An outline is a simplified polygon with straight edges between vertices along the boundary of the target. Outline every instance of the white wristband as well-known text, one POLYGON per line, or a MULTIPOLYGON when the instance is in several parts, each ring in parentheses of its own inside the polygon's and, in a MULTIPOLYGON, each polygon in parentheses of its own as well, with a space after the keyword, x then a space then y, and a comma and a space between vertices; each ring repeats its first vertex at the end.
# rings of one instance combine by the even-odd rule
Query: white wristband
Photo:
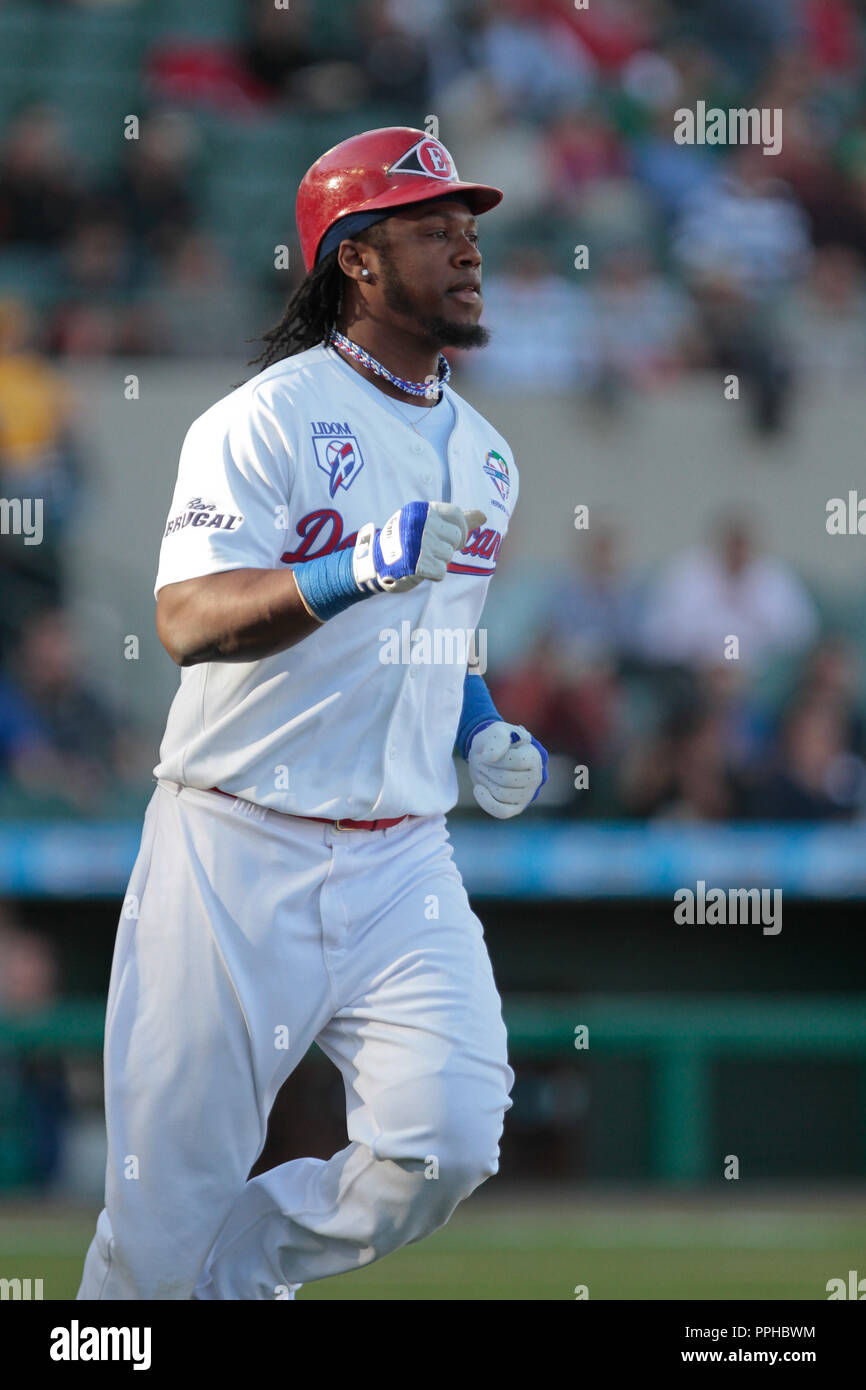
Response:
POLYGON ((359 529, 353 552, 353 576, 360 590, 375 591, 377 587, 375 566, 373 556, 373 547, 376 531, 375 523, 369 521, 359 529))

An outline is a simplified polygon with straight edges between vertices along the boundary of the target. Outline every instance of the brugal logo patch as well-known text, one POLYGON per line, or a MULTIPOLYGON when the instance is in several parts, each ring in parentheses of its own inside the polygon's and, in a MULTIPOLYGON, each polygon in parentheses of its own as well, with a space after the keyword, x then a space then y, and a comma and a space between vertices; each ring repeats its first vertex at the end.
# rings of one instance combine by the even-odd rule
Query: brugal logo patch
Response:
POLYGON ((164 538, 188 526, 235 531, 242 525, 244 519, 243 515, 220 512, 216 510, 216 504, 206 502, 199 498, 193 498, 186 505, 184 511, 169 520, 164 533, 164 538))

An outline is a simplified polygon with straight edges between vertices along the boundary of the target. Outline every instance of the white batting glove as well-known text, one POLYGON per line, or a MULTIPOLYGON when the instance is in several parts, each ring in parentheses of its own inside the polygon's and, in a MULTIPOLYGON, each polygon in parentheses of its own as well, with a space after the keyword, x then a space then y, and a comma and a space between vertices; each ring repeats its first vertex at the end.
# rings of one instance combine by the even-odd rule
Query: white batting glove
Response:
POLYGON ((377 530, 374 523, 368 523, 359 530, 353 554, 353 574, 359 589, 369 592, 401 592, 414 587, 425 579, 441 581, 455 552, 464 546, 470 533, 484 522, 486 516, 478 510, 465 511, 453 503, 417 501, 408 503, 390 517, 381 530, 377 530))
POLYGON ((547 753, 525 728, 499 721, 482 728, 472 737, 467 758, 475 800, 484 811, 498 819, 508 819, 520 814, 535 798, 547 778, 547 753))

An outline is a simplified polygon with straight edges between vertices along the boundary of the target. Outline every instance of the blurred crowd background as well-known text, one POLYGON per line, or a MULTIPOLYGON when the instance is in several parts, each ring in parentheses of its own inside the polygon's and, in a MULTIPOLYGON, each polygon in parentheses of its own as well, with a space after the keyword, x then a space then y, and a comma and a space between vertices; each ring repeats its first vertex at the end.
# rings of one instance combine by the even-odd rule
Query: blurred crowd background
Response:
MULTIPOLYGON (((461 174, 503 187, 507 197, 481 224, 489 348, 454 356, 456 388, 520 440, 521 500, 489 598, 488 680, 504 717, 523 723, 551 749, 551 781, 524 821, 575 820, 571 850, 593 856, 593 823, 680 823, 701 832, 729 822, 860 822, 866 815, 866 622, 856 538, 841 565, 824 549, 824 500, 858 484, 866 423, 859 415, 866 358, 866 2, 859 0, 570 0, 290 0, 0 0, 0 499, 43 499, 42 543, 0 534, 0 879, 8 891, 0 916, 0 1188, 60 1188, 96 1200, 104 1157, 98 1053, 123 857, 136 840, 175 672, 155 641, 150 588, 182 434, 191 419, 238 380, 303 273, 292 215, 298 180, 322 151, 365 127, 436 122, 461 174), (675 144, 674 111, 696 105, 782 109, 782 149, 675 144), (712 501, 692 496, 709 478, 688 462, 716 434, 724 436, 712 501), (640 516, 630 489, 639 467, 658 470, 659 507, 640 516), (571 507, 585 500, 592 452, 596 497, 588 530, 571 529, 571 507), (621 437, 635 456, 600 489, 598 460, 616 460, 621 437), (141 414, 122 414, 124 382, 142 379, 141 414), (133 678, 120 654, 131 632, 143 647, 133 678), (716 411, 728 375, 739 378, 740 402, 716 411), (750 477, 777 515, 748 502, 750 477), (741 641, 736 660, 722 657, 730 634, 741 641), (576 247, 589 247, 589 267, 576 269, 576 247), (558 487, 544 470, 558 451, 558 487)), ((843 920, 846 876, 831 854, 822 882, 839 931, 818 950, 811 917, 789 918, 769 966, 767 943, 671 936, 668 886, 649 872, 637 905, 546 901, 544 919, 490 886, 488 844, 459 861, 488 885, 485 924, 507 1010, 524 990, 619 993, 592 1062, 572 1049, 572 1026, 508 1017, 513 1049, 524 1050, 504 1166, 551 1176, 710 1178, 712 1153, 741 1145, 757 1175, 862 1176, 862 1023, 845 1022, 852 1057, 800 1056, 802 1014, 767 1026, 780 1053, 758 1067, 751 1053, 711 1075, 718 1128, 686 1169, 677 1136, 652 1157, 659 1116, 693 1115, 696 1090, 675 1092, 664 1047, 681 1043, 664 991, 776 993, 857 989, 856 939, 843 920), (634 1057, 631 991, 657 992, 658 1017, 634 1057)), ((344 1129, 342 1094, 314 1065, 272 1120, 286 1149, 329 1153, 344 1129)), ((533 876, 533 840, 521 820, 504 849, 533 876)), ((455 823, 478 812, 464 780, 455 823)), ((773 842, 790 868, 791 829, 773 842)))
MULTIPOLYGON (((737 373, 752 437, 784 442, 798 389, 858 390, 866 362, 866 122, 863 95, 864 6, 851 0, 596 0, 584 11, 567 0, 294 0, 286 11, 269 0, 218 0, 198 8, 165 0, 0 5, 0 494, 45 499, 43 543, 3 541, 0 553, 0 811, 99 814, 147 795, 154 737, 107 697, 108 683, 82 659, 64 588, 66 532, 90 500, 82 402, 70 388, 64 366, 110 359, 246 359, 302 274, 292 223, 296 182, 313 158, 352 129, 438 118, 459 167, 508 190, 502 208, 482 226, 490 348, 457 363, 460 389, 506 395, 559 391, 603 421, 695 374, 737 373), (782 153, 766 157, 759 147, 676 146, 673 111, 702 99, 709 105, 782 108, 782 153), (591 247, 589 269, 574 270, 574 247, 591 247), (289 270, 274 270, 274 247, 289 247, 289 270)), ((691 820, 852 818, 866 809, 862 667, 866 625, 771 554, 755 520, 741 511, 717 516, 710 534, 650 572, 636 566, 615 523, 577 537, 574 562, 539 599, 531 642, 489 671, 495 692, 561 759, 545 813, 599 817, 679 817, 691 820), (719 661, 719 633, 748 634, 743 661, 719 661), (574 796, 569 768, 593 767, 589 794, 574 796)))

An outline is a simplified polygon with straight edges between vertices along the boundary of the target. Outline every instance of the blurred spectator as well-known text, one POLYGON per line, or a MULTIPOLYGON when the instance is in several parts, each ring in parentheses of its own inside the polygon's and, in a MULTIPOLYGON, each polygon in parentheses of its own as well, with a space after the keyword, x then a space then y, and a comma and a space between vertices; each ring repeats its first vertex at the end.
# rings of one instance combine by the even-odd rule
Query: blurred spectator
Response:
POLYGON ((134 286, 137 276, 135 249, 128 235, 122 219, 109 213, 95 212, 83 218, 72 228, 64 250, 64 280, 71 293, 89 298, 124 295, 134 286))
POLYGON ((853 752, 866 753, 866 730, 860 706, 861 684, 861 656, 848 640, 836 633, 822 637, 809 654, 800 673, 798 687, 794 697, 794 703, 817 702, 831 712, 841 733, 845 747, 853 752))
POLYGON ((155 350, 154 330, 146 304, 139 302, 117 303, 109 299, 89 300, 86 296, 75 300, 63 300, 57 306, 48 326, 47 345, 55 355, 79 358, 96 358, 130 355, 148 355, 155 350))
POLYGON ((122 221, 112 212, 99 209, 80 221, 71 234, 63 252, 63 292, 48 323, 46 335, 48 348, 59 356, 85 357, 147 353, 153 348, 147 314, 134 294, 141 272, 144 254, 137 250, 122 221))
POLYGON ((808 227, 804 214, 786 187, 769 177, 762 152, 744 146, 731 156, 725 178, 707 184, 685 208, 674 235, 673 253, 692 288, 699 311, 708 364, 722 372, 741 375, 749 395, 753 424, 761 433, 770 433, 783 427, 792 378, 791 367, 772 318, 780 294, 807 271, 810 255, 808 227))
POLYGON ((311 11, 308 0, 295 0, 288 8, 277 8, 271 0, 245 0, 244 13, 246 32, 240 44, 240 57, 246 71, 259 89, 271 99, 289 97, 293 82, 321 56, 317 51, 311 32, 311 11))
POLYGON ((674 127, 674 107, 681 103, 676 102, 657 113, 648 127, 633 140, 632 153, 634 176, 653 198, 658 208, 668 222, 675 221, 696 197, 707 194, 708 186, 719 177, 718 164, 706 146, 675 145, 670 135, 674 127))
MULTIPOLYGON (((195 205, 192 190, 192 170, 196 147, 194 128, 186 116, 176 111, 161 110, 142 120, 138 139, 123 140, 123 167, 102 191, 106 219, 101 226, 115 225, 125 229, 137 254, 166 252, 195 219, 195 205)), ((110 255, 117 255, 114 245, 110 255)))
POLYGON ((803 0, 800 17, 804 30, 804 45, 813 59, 826 71, 840 77, 846 74, 854 75, 863 59, 863 44, 856 4, 849 0, 803 0))
POLYGON ((167 37, 157 44, 148 55, 145 70, 145 87, 149 97, 161 104, 168 104, 178 108, 202 108, 244 116, 269 103, 273 98, 273 93, 254 79, 245 67, 233 45, 205 39, 167 37))
POLYGON ((490 681, 491 689, 498 709, 519 711, 519 718, 553 752, 565 753, 581 762, 603 763, 612 755, 622 716, 620 687, 614 665, 606 656, 596 653, 564 651, 550 632, 543 632, 513 668, 490 681))
POLYGON ((65 520, 72 505, 75 472, 72 433, 75 403, 66 381, 33 349, 34 319, 28 307, 20 300, 0 299, 0 489, 6 497, 43 497, 55 523, 65 520))
POLYGON ((248 296, 237 283, 221 251, 212 239, 203 232, 189 232, 163 258, 158 277, 148 302, 154 335, 160 351, 173 355, 196 357, 237 357, 244 352, 253 330, 248 296))
MULTIPOLYGON (((0 1057, 0 1112, 6 1132, 5 1161, 14 1155, 22 1171, 14 1175, 25 1184, 42 1187, 52 1179, 59 1165, 69 1104, 64 1068, 58 1057, 31 1049, 19 1057, 13 1052, 0 1057), (14 1131, 14 1148, 8 1141, 14 1131)), ((6 906, 0 903, 0 1014, 21 1018, 40 1013, 56 1001, 58 987, 58 969, 54 951, 47 939, 19 926, 6 906)))
POLYGON ((720 264, 693 276, 691 287, 697 326, 694 363, 715 370, 722 381, 734 375, 746 406, 750 425, 760 436, 772 436, 787 425, 794 373, 790 352, 768 307, 755 301, 745 292, 737 276, 720 264))
POLYGON ((747 88, 754 82, 782 48, 801 39, 803 34, 799 5, 792 5, 789 0, 729 0, 721 6, 715 0, 672 0, 674 9, 693 30, 697 30, 708 47, 747 88))
POLYGON ((37 717, 21 691, 0 672, 0 787, 5 783, 20 783, 26 780, 28 761, 41 756, 44 743, 44 735, 37 717))
POLYGON ((430 71, 428 37, 429 16, 423 13, 429 6, 417 6, 404 0, 362 0, 356 23, 356 31, 359 41, 358 61, 366 79, 368 98, 374 101, 393 102, 409 110, 429 109, 430 71))
MULTIPOLYGON (((273 0, 247 0, 242 31, 236 40, 171 35, 161 40, 149 53, 146 66, 146 87, 155 100, 177 107, 202 107, 243 117, 269 107, 293 108, 309 112, 342 111, 359 105, 369 96, 368 84, 359 62, 359 48, 351 22, 339 46, 346 54, 323 49, 313 31, 313 12, 309 0, 292 0, 291 5, 277 6, 273 0)), ((400 82, 403 70, 398 61, 390 76, 400 82)))
POLYGON ((51 946, 45 939, 20 927, 15 920, 9 907, 0 902, 0 1010, 9 1013, 24 1014, 44 1008, 56 998, 58 980, 57 963, 51 946))
MULTIPOLYGON (((484 181, 507 192, 504 201, 495 211, 495 227, 511 226, 523 219, 543 215, 549 198, 549 184, 542 131, 502 106, 487 73, 473 73, 456 86, 447 88, 439 100, 449 108, 449 127, 443 138, 455 160, 458 171, 484 169, 484 181)), ((564 244, 569 248, 575 243, 570 239, 564 244)))
POLYGON ((620 72, 639 54, 655 45, 659 25, 666 17, 666 5, 658 0, 603 0, 579 10, 574 5, 538 0, 532 7, 538 11, 558 14, 562 21, 568 23, 579 40, 581 47, 590 54, 602 73, 612 75, 620 72))
POLYGON ((688 300, 679 289, 652 271, 647 255, 636 248, 608 254, 603 260, 599 279, 592 289, 593 321, 597 327, 595 370, 607 390, 616 392, 621 385, 644 386, 681 368, 688 358, 690 341, 694 336, 694 313, 688 300))
POLYGON ((574 562, 571 569, 562 574, 549 619, 549 635, 560 650, 574 660, 596 655, 618 660, 632 653, 637 635, 640 599, 636 581, 624 570, 620 535, 614 527, 603 522, 594 523, 588 531, 575 533, 574 562))
POLYGON ((558 575, 552 598, 545 599, 546 618, 538 636, 524 656, 490 681, 500 707, 519 710, 522 723, 545 732, 537 735, 553 750, 583 761, 592 760, 596 773, 618 753, 625 730, 624 694, 619 670, 632 656, 639 610, 637 587, 622 565, 618 535, 614 527, 601 522, 576 537, 574 566, 558 575))
POLYGON ((14 119, 0 149, 0 243, 24 244, 48 248, 56 246, 64 237, 82 205, 84 189, 77 162, 68 148, 66 133, 60 114, 49 105, 30 105, 14 119))
POLYGON ((862 230, 847 176, 838 157, 832 157, 829 150, 837 143, 852 105, 836 75, 831 86, 822 78, 814 52, 798 49, 779 55, 755 96, 755 103, 762 109, 783 111, 784 132, 781 147, 772 160, 772 175, 790 190, 807 217, 813 242, 819 246, 829 241, 856 242, 862 230))
POLYGON ((524 120, 540 120, 553 113, 564 103, 572 103, 589 93, 594 79, 595 64, 586 47, 557 6, 544 5, 535 0, 486 0, 479 53, 480 64, 489 70, 502 106, 510 112, 520 112, 524 120))
POLYGON ((547 255, 539 248, 526 245, 509 252, 500 274, 484 276, 484 324, 491 329, 491 341, 483 352, 466 354, 462 364, 472 378, 492 390, 511 391, 516 385, 528 391, 569 390, 584 380, 592 369, 595 353, 593 320, 588 292, 552 270, 547 255))
POLYGON ((564 216, 576 215, 580 211, 583 193, 600 180, 624 177, 631 162, 627 149, 617 131, 601 112, 590 107, 563 112, 547 126, 546 148, 554 207, 564 216))
POLYGON ((734 818, 740 813, 742 790, 729 756, 722 713, 697 705, 688 711, 679 710, 670 716, 659 733, 648 740, 633 743, 623 766, 622 796, 627 812, 640 818, 690 821, 718 821, 734 818))
POLYGON ((786 713, 780 734, 777 755, 751 797, 750 810, 753 817, 770 820, 813 820, 850 818, 862 806, 866 797, 866 765, 845 747, 844 728, 831 704, 814 696, 797 701, 786 713))
POLYGON ((687 275, 700 277, 721 267, 746 297, 763 300, 800 277, 808 267, 810 243, 806 219, 787 189, 772 177, 767 168, 768 158, 746 146, 732 154, 724 178, 703 185, 694 198, 687 204, 674 235, 673 250, 676 260, 687 275))
POLYGON ((863 382, 866 372, 866 277, 861 262, 851 248, 829 245, 817 251, 809 280, 796 290, 785 303, 781 327, 791 352, 798 375, 809 385, 852 386, 863 382))
POLYGON ((751 668, 773 653, 798 650, 812 640, 818 626, 814 604, 800 580, 784 561, 761 552, 753 521, 739 514, 717 520, 710 545, 674 557, 650 592, 643 627, 643 646, 648 658, 662 663, 714 664, 725 657, 725 641, 733 635, 739 641, 739 660, 751 668))
POLYGON ((24 534, 4 536, 0 552, 0 580, 4 601, 0 611, 0 656, 36 611, 59 599, 62 582, 60 546, 62 532, 72 510, 78 483, 78 452, 74 434, 74 399, 65 381, 33 348, 34 320, 27 306, 18 300, 0 300, 0 495, 29 509, 30 538, 24 534))
POLYGON ((11 769, 18 787, 30 796, 60 802, 78 811, 92 811, 134 763, 137 751, 132 730, 80 674, 84 665, 67 616, 61 610, 47 610, 29 623, 13 660, 5 696, 22 723, 11 769))

